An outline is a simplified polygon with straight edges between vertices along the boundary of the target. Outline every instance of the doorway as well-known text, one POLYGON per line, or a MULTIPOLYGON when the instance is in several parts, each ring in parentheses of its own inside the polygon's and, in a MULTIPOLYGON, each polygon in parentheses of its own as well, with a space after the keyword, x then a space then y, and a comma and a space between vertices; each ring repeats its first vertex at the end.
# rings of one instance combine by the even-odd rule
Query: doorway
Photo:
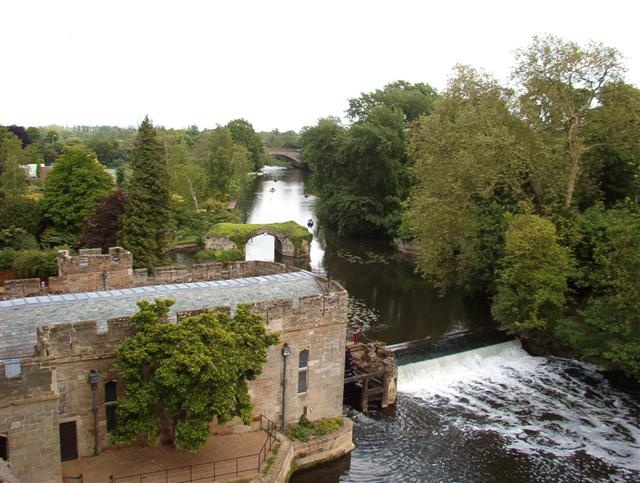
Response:
POLYGON ((61 461, 65 461, 79 458, 78 457, 76 421, 71 421, 59 424, 60 448, 61 461))

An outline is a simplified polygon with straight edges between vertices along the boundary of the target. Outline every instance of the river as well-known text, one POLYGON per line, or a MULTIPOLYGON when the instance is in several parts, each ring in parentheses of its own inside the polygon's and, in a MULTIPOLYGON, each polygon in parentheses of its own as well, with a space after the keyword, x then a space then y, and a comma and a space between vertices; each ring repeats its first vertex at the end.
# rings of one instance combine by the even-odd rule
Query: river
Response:
MULTIPOLYGON (((531 357, 514 341, 501 342, 469 350, 456 346, 443 358, 430 353, 399 354, 399 395, 395 407, 363 414, 346 407, 344 412, 355 421, 354 434, 355 449, 348 457, 293 475, 291 483, 467 481, 471 482, 588 481, 640 481, 640 402, 615 388, 591 365, 550 357, 531 357)), ((304 267, 324 274, 341 283, 350 292, 349 323, 351 329, 359 328, 368 336, 391 344, 419 339, 439 339, 451 345, 448 335, 468 331, 474 333, 492 325, 486 304, 468 300, 460 293, 441 296, 414 272, 412 262, 380 242, 369 240, 340 240, 318 222, 314 212, 315 197, 306 193, 304 171, 266 167, 240 206, 244 208, 248 223, 266 223, 293 220, 303 225, 314 219, 310 263, 304 267)), ((273 238, 263 234, 247 246, 247 259, 274 259, 273 238)))

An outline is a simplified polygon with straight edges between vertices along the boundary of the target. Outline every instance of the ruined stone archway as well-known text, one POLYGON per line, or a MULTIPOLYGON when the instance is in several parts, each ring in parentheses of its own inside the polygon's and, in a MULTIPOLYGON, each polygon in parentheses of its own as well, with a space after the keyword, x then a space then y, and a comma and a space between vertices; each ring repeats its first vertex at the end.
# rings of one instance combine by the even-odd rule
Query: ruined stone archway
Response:
POLYGON ((221 223, 214 226, 208 233, 203 236, 203 244, 206 249, 225 251, 239 248, 246 255, 246 244, 254 237, 265 234, 274 236, 274 251, 283 257, 296 258, 309 258, 312 235, 308 229, 292 221, 284 223, 262 224, 245 224, 221 223))

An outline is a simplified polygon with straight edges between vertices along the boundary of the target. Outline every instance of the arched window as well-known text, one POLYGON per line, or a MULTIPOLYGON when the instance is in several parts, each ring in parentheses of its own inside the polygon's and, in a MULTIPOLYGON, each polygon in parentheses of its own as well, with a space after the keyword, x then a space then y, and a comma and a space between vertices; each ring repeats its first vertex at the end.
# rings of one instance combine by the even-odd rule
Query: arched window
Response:
POLYGON ((111 432, 116 429, 117 423, 116 415, 117 401, 117 381, 112 380, 105 383, 105 404, 106 422, 106 426, 107 434, 111 432))
POLYGON ((308 389, 308 365, 309 351, 305 349, 300 352, 299 357, 298 382, 298 394, 306 393, 308 389))
POLYGON ((7 460, 8 460, 8 437, 5 435, 0 435, 0 459, 7 460))

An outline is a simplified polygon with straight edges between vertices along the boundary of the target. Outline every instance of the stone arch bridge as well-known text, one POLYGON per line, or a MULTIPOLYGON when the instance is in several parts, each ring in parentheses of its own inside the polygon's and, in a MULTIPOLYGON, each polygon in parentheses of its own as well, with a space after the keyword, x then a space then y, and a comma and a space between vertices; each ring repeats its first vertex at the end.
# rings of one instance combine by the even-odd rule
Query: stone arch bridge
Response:
POLYGON ((247 243, 253 238, 259 235, 266 234, 274 237, 274 249, 276 253, 284 257, 297 258, 309 258, 312 235, 307 228, 300 225, 293 221, 283 223, 259 224, 218 223, 208 233, 203 236, 203 244, 206 249, 226 251, 227 250, 238 249, 245 253, 247 243))
POLYGON ((268 155, 282 157, 286 158, 292 162, 295 167, 300 167, 301 163, 301 149, 279 148, 266 148, 265 151, 268 155))

